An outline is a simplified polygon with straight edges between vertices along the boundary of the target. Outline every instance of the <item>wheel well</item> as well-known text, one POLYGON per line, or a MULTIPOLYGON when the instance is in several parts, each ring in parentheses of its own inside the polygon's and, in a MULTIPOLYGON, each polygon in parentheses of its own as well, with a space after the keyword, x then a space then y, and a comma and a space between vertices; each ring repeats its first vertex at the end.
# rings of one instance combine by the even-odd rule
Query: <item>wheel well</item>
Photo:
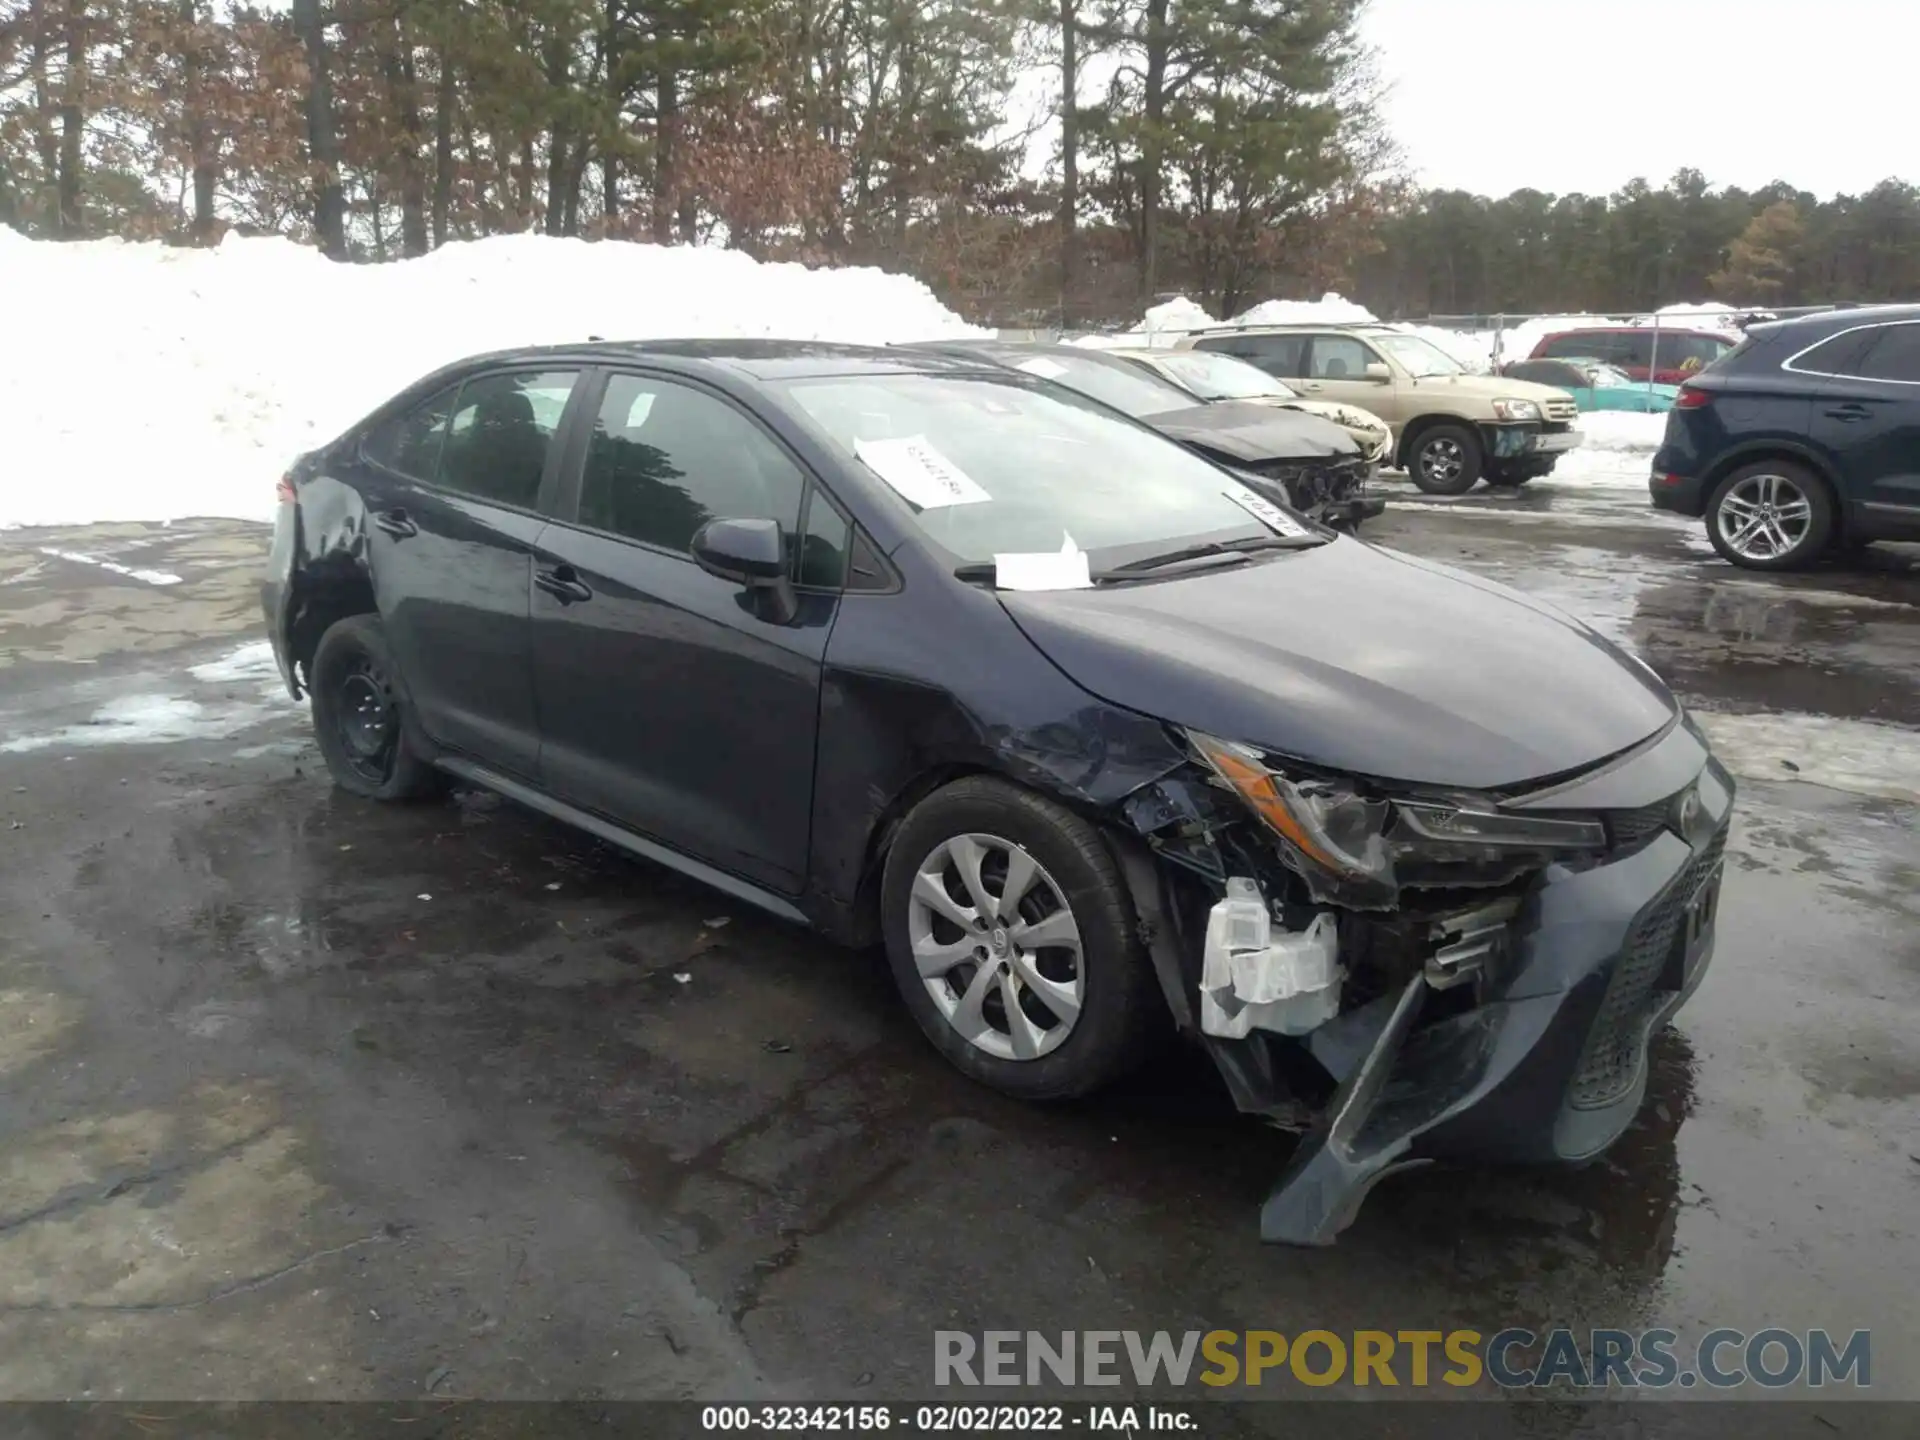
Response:
POLYGON ((1405 468, 1411 459, 1414 448, 1423 434, 1437 425, 1455 425, 1468 430, 1478 436, 1478 428, 1473 422, 1460 417, 1442 414, 1429 414, 1418 417, 1406 425, 1402 430, 1395 462, 1401 468, 1405 468))
POLYGON ((288 628, 289 659, 304 685, 308 682, 310 665, 321 638, 334 623, 351 615, 377 613, 377 603, 370 583, 364 575, 295 580, 295 596, 288 628))
POLYGON ((1844 537, 1850 528, 1847 509, 1840 501, 1839 489, 1832 475, 1821 461, 1808 454, 1782 446, 1746 451, 1721 460, 1710 469, 1702 482, 1700 492, 1703 517, 1709 508, 1714 491, 1731 474, 1750 465, 1771 461, 1789 463, 1807 472, 1825 489, 1833 515, 1833 536, 1844 537))
POLYGON ((898 792, 876 819, 869 833, 852 914, 856 945, 875 944, 881 939, 879 910, 881 877, 892 841, 908 814, 926 797, 947 784, 970 775, 995 773, 981 766, 950 765, 933 768, 916 777, 898 792))

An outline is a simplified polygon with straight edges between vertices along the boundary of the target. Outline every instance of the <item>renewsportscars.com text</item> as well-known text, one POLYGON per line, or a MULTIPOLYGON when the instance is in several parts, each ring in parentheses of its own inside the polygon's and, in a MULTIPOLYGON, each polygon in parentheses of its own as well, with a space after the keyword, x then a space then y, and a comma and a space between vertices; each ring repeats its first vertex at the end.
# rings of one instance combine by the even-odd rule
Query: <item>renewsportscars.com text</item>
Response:
POLYGON ((1752 1332, 1721 1327, 1685 1344, 1673 1329, 1500 1330, 1488 1336, 1477 1330, 1238 1331, 935 1331, 934 1384, 941 1387, 1069 1385, 1282 1386, 1471 1387, 1486 1381, 1503 1388, 1563 1387, 1688 1388, 1871 1386, 1871 1334, 1859 1329, 1838 1340, 1827 1331, 1767 1327, 1752 1332))

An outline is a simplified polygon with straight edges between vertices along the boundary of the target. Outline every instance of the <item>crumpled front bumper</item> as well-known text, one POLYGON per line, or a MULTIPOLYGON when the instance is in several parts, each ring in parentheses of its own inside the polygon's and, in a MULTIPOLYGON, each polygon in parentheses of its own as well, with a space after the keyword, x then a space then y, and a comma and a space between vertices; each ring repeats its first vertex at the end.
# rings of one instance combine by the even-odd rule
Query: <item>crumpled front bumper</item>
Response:
POLYGON ((1723 768, 1708 758, 1698 781, 1703 810, 1693 844, 1667 829, 1618 860, 1580 871, 1550 868, 1510 926, 1501 978, 1487 1002, 1423 1026, 1420 1015, 1434 993, 1421 973, 1399 991, 1337 1017, 1311 1034, 1310 1049, 1340 1087, 1262 1207, 1261 1238, 1293 1244, 1329 1244, 1353 1217, 1373 1184, 1398 1169, 1439 1159, 1511 1162, 1574 1162, 1598 1155, 1627 1130, 1645 1097, 1648 1040, 1699 984, 1713 953, 1715 904, 1734 786, 1723 768))

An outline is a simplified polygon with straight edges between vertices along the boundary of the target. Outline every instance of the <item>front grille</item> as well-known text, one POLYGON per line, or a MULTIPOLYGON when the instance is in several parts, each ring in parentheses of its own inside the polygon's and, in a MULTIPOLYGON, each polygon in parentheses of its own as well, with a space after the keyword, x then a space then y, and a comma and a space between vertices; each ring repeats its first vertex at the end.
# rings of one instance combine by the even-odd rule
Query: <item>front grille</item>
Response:
POLYGON ((1721 858, 1727 835, 1723 828, 1638 919, 1617 959, 1570 1091, 1570 1104, 1579 1109, 1599 1108, 1617 1101, 1631 1089, 1641 1069, 1651 1022, 1660 1002, 1654 990, 1679 941, 1687 903, 1721 858))
POLYGON ((1577 414, 1577 404, 1571 399, 1550 399, 1543 403, 1543 414, 1548 421, 1570 423, 1577 414))
POLYGON ((1665 829, 1672 810, 1672 798, 1668 798, 1636 809, 1617 810, 1602 812, 1612 848, 1618 852, 1637 848, 1665 829))

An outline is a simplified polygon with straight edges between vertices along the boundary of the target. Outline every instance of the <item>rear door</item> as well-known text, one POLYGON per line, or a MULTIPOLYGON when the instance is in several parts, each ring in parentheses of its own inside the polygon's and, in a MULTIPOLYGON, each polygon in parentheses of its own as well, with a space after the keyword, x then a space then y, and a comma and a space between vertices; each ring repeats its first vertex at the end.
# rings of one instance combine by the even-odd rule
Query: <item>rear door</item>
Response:
POLYGON ((1194 341, 1194 348, 1229 354, 1253 364, 1270 375, 1291 383, 1304 377, 1308 335, 1295 333, 1269 334, 1210 334, 1194 341))
POLYGON ((784 893, 798 893, 806 872, 822 659, 845 567, 846 525, 797 459, 761 424, 730 398, 684 377, 618 369, 598 376, 572 445, 557 519, 541 538, 533 572, 532 649, 542 737, 541 762, 549 791, 702 860, 784 893), (777 519, 788 538, 808 534, 809 545, 794 543, 799 611, 792 621, 777 624, 742 588, 699 569, 689 553, 694 532, 714 517, 777 519))
POLYGON ((1885 519, 1920 520, 1920 321, 1875 326, 1864 333, 1864 346, 1852 349, 1845 338, 1795 362, 1795 366, 1844 372, 1827 376, 1814 409, 1815 435, 1840 469, 1845 502, 1861 505, 1885 519), (1823 365, 1821 355, 1833 357, 1823 365))
POLYGON ((546 524, 539 503, 558 484, 557 447, 552 443, 580 373, 576 369, 532 367, 493 370, 467 379, 371 434, 362 454, 378 483, 368 488, 370 564, 380 613, 416 718, 432 739, 518 776, 538 778, 538 747, 530 659, 529 596, 534 542, 546 524))

